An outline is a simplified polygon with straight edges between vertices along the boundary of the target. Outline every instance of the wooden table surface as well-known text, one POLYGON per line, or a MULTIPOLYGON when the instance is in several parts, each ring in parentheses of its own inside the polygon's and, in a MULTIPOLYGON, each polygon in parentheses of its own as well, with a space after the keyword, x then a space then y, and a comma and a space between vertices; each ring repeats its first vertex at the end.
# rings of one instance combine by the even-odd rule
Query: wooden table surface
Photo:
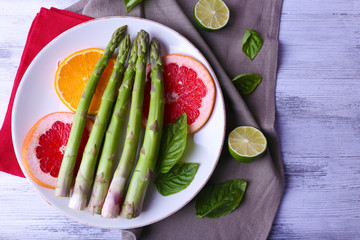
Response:
MULTIPOLYGON (((269 239, 360 239, 360 58, 360 0, 284 0, 281 19, 278 77, 276 95, 276 124, 281 143, 286 175, 286 190, 272 229, 269 239)), ((88 227, 67 218, 52 208, 36 193, 25 179, 12 176, 0 172, 0 239, 119 239, 120 231, 88 227)), ((51 7, 64 8, 77 0, 56 1, 52 0, 0 0, 0 125, 3 122, 13 83, 31 22, 41 7, 51 7)))

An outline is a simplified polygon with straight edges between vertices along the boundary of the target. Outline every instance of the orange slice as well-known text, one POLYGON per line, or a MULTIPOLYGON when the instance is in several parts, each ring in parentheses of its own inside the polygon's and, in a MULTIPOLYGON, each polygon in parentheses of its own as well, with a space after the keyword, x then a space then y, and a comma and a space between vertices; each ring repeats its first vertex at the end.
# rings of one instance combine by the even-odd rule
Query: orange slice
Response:
MULTIPOLYGON (((77 108, 79 101, 86 83, 92 72, 96 64, 104 52, 104 50, 96 48, 89 48, 73 53, 61 62, 57 69, 55 77, 55 88, 58 95, 62 102, 71 110, 75 112, 77 108)), ((98 83, 95 93, 91 102, 88 114, 91 115, 96 115, 100 105, 102 96, 112 72, 115 61, 114 58, 110 60, 108 65, 105 69, 98 83)))
MULTIPOLYGON (((21 154, 23 166, 31 179, 39 185, 48 188, 55 188, 56 183, 66 145, 68 140, 69 135, 75 114, 71 112, 55 112, 45 116, 36 122, 29 131, 24 140, 21 154)), ((90 119, 87 119, 80 146, 74 171, 75 175, 76 176, 81 160, 83 152, 91 130, 93 123, 90 119)))

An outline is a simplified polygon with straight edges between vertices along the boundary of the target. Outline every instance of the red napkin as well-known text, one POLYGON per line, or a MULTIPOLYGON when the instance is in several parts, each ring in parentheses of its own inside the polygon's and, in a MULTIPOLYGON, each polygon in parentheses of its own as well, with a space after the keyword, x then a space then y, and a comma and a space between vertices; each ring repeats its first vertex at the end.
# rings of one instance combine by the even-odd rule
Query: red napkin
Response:
POLYGON ((86 16, 64 10, 54 8, 48 9, 42 7, 40 11, 36 16, 32 23, 27 39, 20 63, 15 79, 8 107, 0 133, 0 171, 19 176, 24 177, 24 176, 18 164, 15 154, 12 141, 11 132, 11 118, 14 99, 18 86, 28 66, 41 49, 57 36, 68 29, 81 23, 93 19, 90 17, 86 16))

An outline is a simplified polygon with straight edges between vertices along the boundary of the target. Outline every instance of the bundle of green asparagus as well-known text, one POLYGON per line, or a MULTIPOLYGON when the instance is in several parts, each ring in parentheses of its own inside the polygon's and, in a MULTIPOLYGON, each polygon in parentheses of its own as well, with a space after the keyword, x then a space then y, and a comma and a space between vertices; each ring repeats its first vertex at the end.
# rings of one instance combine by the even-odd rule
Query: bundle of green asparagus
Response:
POLYGON ((117 47, 119 48, 113 71, 102 97, 101 104, 82 157, 80 168, 76 177, 74 189, 69 202, 69 207, 78 210, 83 210, 86 206, 89 195, 92 187, 91 195, 87 210, 92 214, 101 214, 105 217, 113 218, 121 215, 127 218, 134 218, 140 214, 146 192, 156 165, 162 133, 163 124, 164 106, 163 67, 162 67, 160 43, 156 39, 152 39, 150 47, 151 81, 150 109, 143 143, 138 161, 131 177, 129 186, 125 195, 125 188, 135 164, 141 129, 142 115, 146 74, 146 67, 149 49, 149 34, 142 29, 134 39, 131 48, 129 59, 127 60, 130 47, 130 36, 123 37, 126 30, 126 25, 115 31, 103 55, 98 62, 86 85, 77 109, 55 190, 55 196, 69 196, 70 189, 73 177, 73 171, 84 125, 90 103, 100 77, 117 47), (120 159, 113 176, 113 168, 123 126, 126 118, 131 93, 132 91, 131 104, 126 135, 120 159), (126 59, 127 65, 124 73, 126 59), (122 76, 123 80, 120 86, 122 76))
POLYGON ((83 154, 80 167, 77 175, 73 192, 69 202, 69 207, 76 210, 82 210, 85 208, 90 190, 93 183, 93 179, 98 156, 108 123, 116 96, 117 88, 124 70, 124 65, 127 58, 130 46, 130 37, 128 34, 121 43, 119 47, 119 52, 111 75, 109 81, 103 94, 98 114, 97 115, 83 154))
POLYGON ((123 196, 126 184, 134 165, 137 150, 141 127, 143 99, 144 95, 146 71, 147 55, 148 52, 149 36, 145 31, 140 31, 137 40, 137 59, 135 69, 135 76, 134 89, 133 89, 131 105, 126 137, 121 157, 115 172, 102 209, 102 216, 112 218, 117 217, 119 214, 123 196))
POLYGON ((106 197, 108 195, 108 189, 111 179, 113 171, 113 164, 121 134, 126 115, 131 92, 133 87, 135 72, 135 66, 137 59, 138 40, 139 33, 133 41, 133 42, 127 68, 124 74, 123 82, 119 89, 118 95, 111 120, 107 131, 105 140, 96 175, 96 177, 88 209, 91 214, 100 214, 106 197))
POLYGON ((150 49, 151 77, 151 86, 149 116, 147 122, 143 144, 141 148, 140 155, 129 184, 124 203, 121 212, 121 216, 127 218, 133 218, 138 216, 141 212, 146 192, 156 165, 161 140, 163 124, 164 106, 165 102, 164 98, 163 71, 162 62, 160 52, 161 52, 158 40, 152 38, 150 49))
POLYGON ((97 63, 93 71, 86 84, 78 105, 71 130, 59 173, 55 190, 55 195, 57 196, 64 197, 69 196, 70 189, 73 179, 73 174, 77 156, 88 112, 91 101, 96 89, 99 80, 103 72, 123 37, 127 27, 126 25, 117 29, 113 34, 110 41, 107 46, 104 53, 97 63))

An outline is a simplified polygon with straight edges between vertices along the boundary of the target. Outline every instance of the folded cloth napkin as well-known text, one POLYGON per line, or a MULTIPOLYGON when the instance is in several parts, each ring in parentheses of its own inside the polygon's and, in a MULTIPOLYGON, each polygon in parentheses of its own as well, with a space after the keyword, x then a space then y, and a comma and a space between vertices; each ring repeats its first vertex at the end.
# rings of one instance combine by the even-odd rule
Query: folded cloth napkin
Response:
POLYGON ((50 41, 63 32, 68 29, 85 21, 92 19, 93 18, 72 12, 61 10, 54 8, 48 9, 42 8, 33 21, 27 39, 18 70, 15 78, 13 87, 10 98, 8 107, 0 133, 0 171, 19 176, 24 177, 24 176, 17 162, 13 146, 11 134, 11 118, 13 103, 18 86, 27 68, 33 59, 43 47, 47 45, 50 41))
POLYGON ((230 20, 224 29, 214 32, 206 32, 197 27, 193 19, 193 8, 196 1, 192 0, 147 0, 126 14, 124 1, 104 0, 81 0, 67 9, 96 18, 107 16, 120 16, 128 15, 141 17, 159 22, 172 28, 188 38, 206 57, 216 74, 221 86, 225 101, 226 109, 226 136, 236 127, 242 125, 250 125, 260 128, 266 136, 268 141, 268 152, 264 157, 249 164, 240 163, 234 160, 229 154, 225 143, 219 162, 209 183, 216 183, 231 179, 242 179, 248 182, 248 186, 242 202, 234 212, 216 219, 200 219, 195 216, 194 201, 192 201, 179 211, 168 218, 144 228, 140 238, 153 240, 168 239, 175 240, 179 239, 196 240, 203 239, 212 240, 241 240, 266 239, 269 233, 283 193, 284 181, 284 173, 279 144, 274 125, 275 121, 275 93, 277 66, 279 25, 282 5, 282 0, 224 0, 230 10, 230 20), (246 29, 253 29, 260 33, 265 42, 257 57, 252 61, 242 53, 242 38, 246 29), (242 98, 234 87, 231 79, 239 74, 254 73, 261 75, 263 79, 255 91, 251 94, 242 98))

